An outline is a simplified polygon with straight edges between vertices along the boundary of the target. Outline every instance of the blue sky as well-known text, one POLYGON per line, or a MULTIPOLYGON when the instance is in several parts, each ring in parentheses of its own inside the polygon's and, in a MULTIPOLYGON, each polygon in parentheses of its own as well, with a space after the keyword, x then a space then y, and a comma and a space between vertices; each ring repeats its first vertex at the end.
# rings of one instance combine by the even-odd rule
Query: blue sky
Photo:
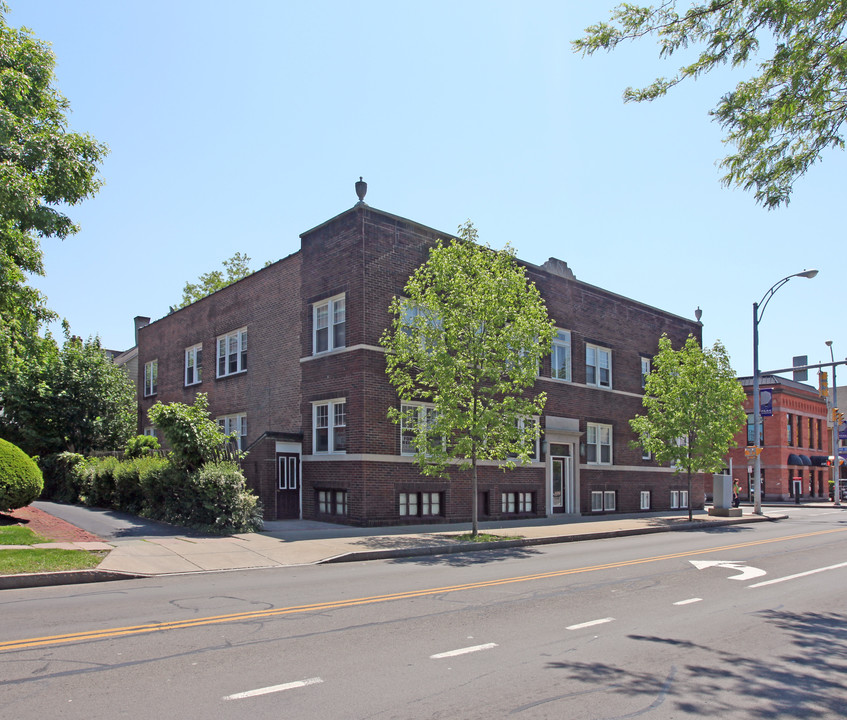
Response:
POLYGON ((579 279, 685 317, 702 307, 705 345, 721 339, 738 374, 752 373, 752 307, 778 279, 811 267, 821 271, 814 280, 793 279, 774 296, 760 325, 760 365, 763 370, 789 366, 793 355, 807 354, 811 363, 830 359, 825 340, 833 340, 836 359, 845 358, 843 258, 844 152, 832 151, 798 183, 789 207, 768 213, 742 190, 721 188, 716 161, 726 153, 720 129, 707 113, 742 74, 722 71, 681 87, 653 104, 623 104, 622 91, 672 73, 685 57, 660 60, 650 41, 584 59, 569 48, 585 26, 606 18, 613 2, 430 1, 426 3, 254 0, 178 0, 129 3, 106 0, 10 0, 9 25, 28 27, 54 47, 59 88, 72 104, 71 129, 90 133, 112 149, 100 172, 106 184, 97 196, 70 210, 83 229, 75 237, 44 242, 47 277, 34 281, 76 335, 99 335, 106 347, 121 350, 133 345, 133 316, 161 317, 181 299, 183 286, 240 250, 250 256, 255 269, 298 250, 300 234, 355 204, 354 182, 362 175, 369 185, 367 204, 452 234, 469 217, 490 246, 512 245, 520 258, 539 265, 552 256, 566 261, 579 279))

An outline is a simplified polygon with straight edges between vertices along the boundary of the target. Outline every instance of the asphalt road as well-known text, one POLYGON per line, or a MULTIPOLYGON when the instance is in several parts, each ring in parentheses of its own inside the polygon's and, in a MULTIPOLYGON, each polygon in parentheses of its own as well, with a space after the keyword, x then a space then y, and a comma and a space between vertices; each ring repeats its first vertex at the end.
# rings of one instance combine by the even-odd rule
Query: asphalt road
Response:
POLYGON ((0 592, 0 698, 7 717, 356 718, 578 718, 582 719, 711 717, 732 718, 845 718, 844 682, 847 654, 844 596, 847 585, 847 511, 797 509, 789 520, 776 523, 440 557, 128 581, 0 592))

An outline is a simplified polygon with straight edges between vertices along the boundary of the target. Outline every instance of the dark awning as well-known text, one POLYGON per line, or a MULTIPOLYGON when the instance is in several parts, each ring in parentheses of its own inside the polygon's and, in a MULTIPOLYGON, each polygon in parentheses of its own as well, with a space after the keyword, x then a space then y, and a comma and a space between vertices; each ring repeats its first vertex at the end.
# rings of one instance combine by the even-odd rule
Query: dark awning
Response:
POLYGON ((810 457, 806 455, 799 455, 799 457, 801 461, 804 466, 810 466, 812 465, 810 457))
POLYGON ((788 465, 802 466, 804 463, 798 455, 794 454, 790 454, 788 457, 787 462, 788 465))
POLYGON ((827 466, 828 457, 821 455, 811 455, 810 459, 812 466, 823 467, 827 466))

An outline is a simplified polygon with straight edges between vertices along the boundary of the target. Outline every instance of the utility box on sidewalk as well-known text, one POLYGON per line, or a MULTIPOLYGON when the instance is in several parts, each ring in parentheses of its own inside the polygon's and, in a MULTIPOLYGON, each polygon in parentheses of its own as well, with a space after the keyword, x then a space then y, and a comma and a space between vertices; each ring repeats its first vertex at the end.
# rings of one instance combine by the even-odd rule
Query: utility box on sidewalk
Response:
POLYGON ((713 507, 709 509, 708 514, 713 516, 730 517, 740 517, 742 513, 741 509, 732 507, 732 478, 730 475, 716 474, 713 477, 713 493, 714 503, 713 507))

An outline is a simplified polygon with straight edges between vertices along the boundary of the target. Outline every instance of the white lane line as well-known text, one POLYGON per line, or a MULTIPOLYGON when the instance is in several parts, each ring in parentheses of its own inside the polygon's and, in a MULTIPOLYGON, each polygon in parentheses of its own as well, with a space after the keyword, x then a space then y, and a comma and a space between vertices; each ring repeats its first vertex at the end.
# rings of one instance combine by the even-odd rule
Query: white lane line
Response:
POLYGON ((805 572, 783 577, 761 582, 747 586, 749 588, 754 588, 761 587, 778 583, 803 577, 847 566, 847 562, 816 569, 805 572))
POLYGON ((676 606, 681 606, 699 602, 702 601, 702 598, 692 598, 672 603, 676 606))
POLYGON ((498 647, 497 643, 489 643, 485 644, 458 649, 446 652, 435 654, 430 656, 430 659, 439 659, 452 657, 481 651, 491 649, 498 647))
POLYGON ((302 681, 298 681, 272 686, 257 689, 240 693, 233 694, 222 698, 225 701, 242 699, 264 695, 303 687, 324 682, 320 677, 314 677, 302 681))
POLYGON ((574 630, 581 629, 602 624, 607 623, 614 621, 614 618, 608 617, 596 620, 573 625, 565 627, 568 630, 574 630))

